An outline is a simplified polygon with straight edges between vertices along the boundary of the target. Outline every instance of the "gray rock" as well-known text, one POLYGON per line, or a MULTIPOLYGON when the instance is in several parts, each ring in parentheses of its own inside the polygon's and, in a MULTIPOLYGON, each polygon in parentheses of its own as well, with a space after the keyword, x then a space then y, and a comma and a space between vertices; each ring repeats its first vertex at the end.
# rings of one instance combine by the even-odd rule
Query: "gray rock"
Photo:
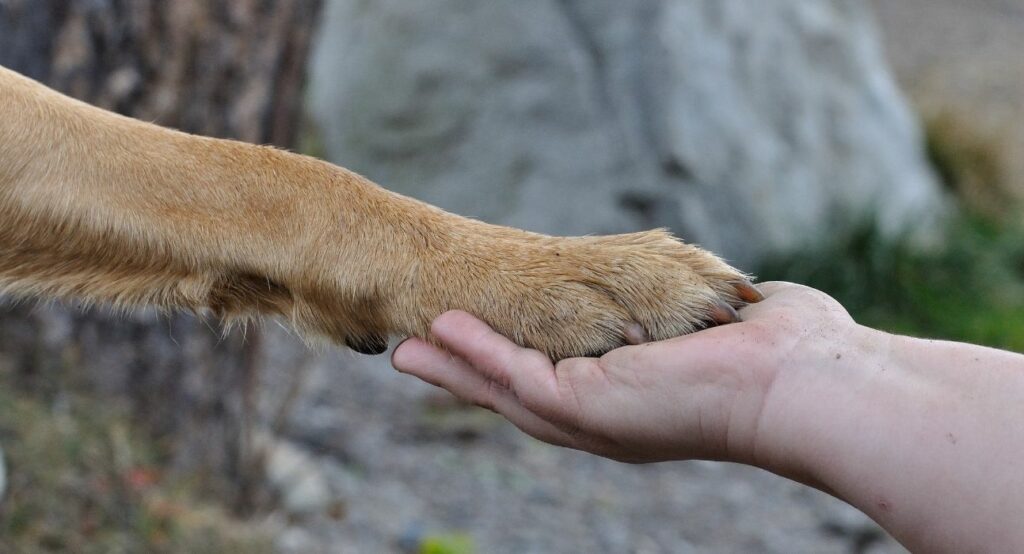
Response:
POLYGON ((311 113, 320 127, 328 157, 391 188, 461 214, 538 231, 559 234, 608 233, 667 225, 686 239, 712 249, 747 267, 771 253, 791 250, 873 219, 890 235, 910 229, 928 235, 946 205, 922 154, 919 128, 888 71, 868 8, 859 0, 518 0, 514 2, 490 0, 329 0, 311 68, 311 113))
POLYGON ((284 529, 278 533, 275 539, 275 551, 281 554, 308 554, 325 551, 317 546, 309 532, 301 527, 292 526, 284 529))
POLYGON ((319 462, 312 454, 295 445, 264 432, 257 435, 256 440, 257 446, 263 454, 265 475, 271 489, 277 492, 283 509, 292 516, 308 516, 326 511, 334 500, 331 488, 325 475, 324 464, 319 462))

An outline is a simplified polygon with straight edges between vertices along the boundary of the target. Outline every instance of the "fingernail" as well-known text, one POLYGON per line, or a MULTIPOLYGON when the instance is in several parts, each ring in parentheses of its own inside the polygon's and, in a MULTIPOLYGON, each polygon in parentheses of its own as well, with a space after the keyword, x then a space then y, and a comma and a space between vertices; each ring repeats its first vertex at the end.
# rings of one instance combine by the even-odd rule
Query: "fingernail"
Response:
POLYGON ((346 346, 359 353, 366 355, 378 355, 387 351, 388 345, 387 338, 379 335, 366 335, 364 336, 347 338, 345 342, 346 346))

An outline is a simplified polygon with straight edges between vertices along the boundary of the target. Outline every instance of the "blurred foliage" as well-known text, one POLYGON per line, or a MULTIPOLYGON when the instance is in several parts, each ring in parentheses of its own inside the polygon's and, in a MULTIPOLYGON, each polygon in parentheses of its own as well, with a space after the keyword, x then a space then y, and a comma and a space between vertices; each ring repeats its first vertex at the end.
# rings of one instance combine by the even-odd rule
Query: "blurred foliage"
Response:
POLYGON ((0 370, 0 434, 8 460, 8 491, 0 503, 0 551, 21 553, 50 552, 108 553, 129 552, 249 553, 269 551, 270 539, 250 525, 231 520, 221 509, 198 502, 190 485, 166 478, 158 468, 160 447, 131 426, 128 411, 107 399, 101 400, 84 393, 63 392, 47 403, 35 395, 23 394, 8 375, 0 370))
POLYGON ((859 323, 897 333, 969 342, 1024 352, 1024 230, 1011 230, 977 218, 967 218, 954 224, 944 249, 924 253, 908 245, 884 239, 867 226, 860 232, 821 248, 774 261, 761 268, 757 275, 763 280, 784 280, 798 282, 827 292, 845 306, 859 323))
POLYGON ((981 131, 964 116, 952 111, 947 110, 925 118, 925 146, 928 157, 941 181, 960 201, 968 212, 986 218, 1002 219, 1014 212, 1015 204, 1008 177, 1004 146, 1007 139, 981 131))
POLYGON ((309 117, 305 117, 299 130, 295 151, 298 153, 324 160, 328 159, 327 149, 323 137, 323 133, 318 123, 313 120, 309 117))
POLYGON ((429 535, 423 539, 418 550, 420 554, 472 554, 475 552, 474 541, 469 535, 461 533, 452 533, 454 534, 429 535))
POLYGON ((924 251, 897 240, 888 239, 876 233, 874 225, 863 224, 861 231, 809 250, 769 262, 756 272, 762 280, 784 280, 798 282, 827 292, 841 302, 859 323, 897 333, 970 342, 1024 352, 1024 227, 1015 221, 1021 213, 1005 181, 999 141, 974 132, 965 120, 946 114, 926 120, 927 153, 941 179, 960 204, 960 214, 948 227, 942 247, 924 251))

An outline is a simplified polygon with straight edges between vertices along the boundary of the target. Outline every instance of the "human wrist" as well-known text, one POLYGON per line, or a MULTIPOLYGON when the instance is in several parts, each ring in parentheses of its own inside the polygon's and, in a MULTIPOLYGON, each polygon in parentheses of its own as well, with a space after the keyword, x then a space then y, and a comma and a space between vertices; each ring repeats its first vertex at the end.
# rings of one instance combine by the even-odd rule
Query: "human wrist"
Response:
POLYGON ((774 363, 774 375, 766 390, 752 454, 753 463, 777 474, 834 493, 835 488, 834 461, 852 456, 847 450, 856 447, 845 439, 857 436, 863 410, 875 409, 873 399, 879 395, 877 375, 881 372, 900 373, 893 347, 902 338, 857 324, 850 320, 828 324, 806 332, 794 339, 774 363))
POLYGON ((819 421, 805 424, 799 447, 806 481, 841 498, 868 514, 910 549, 933 552, 977 551, 985 544, 1015 544, 995 551, 1020 551, 1022 537, 1015 530, 1019 491, 1006 462, 1024 447, 1024 438, 1014 425, 1000 425, 999 421, 1014 421, 1024 414, 1019 401, 1024 389, 1019 355, 970 345, 881 334, 887 344, 862 362, 845 387, 838 383, 828 401, 816 404, 819 421))
MULTIPOLYGON (((771 440, 775 456, 764 468, 828 492, 865 512, 903 543, 927 551, 962 551, 949 545, 970 543, 972 533, 966 532, 978 514, 949 504, 951 497, 975 501, 990 484, 984 473, 998 474, 997 468, 982 469, 989 464, 981 453, 957 444, 968 434, 981 434, 990 417, 976 419, 978 406, 967 400, 966 391, 991 397, 978 388, 977 376, 964 370, 963 360, 984 358, 979 347, 898 336, 860 327, 846 330, 843 343, 821 341, 826 353, 830 344, 834 363, 823 363, 821 354, 814 357, 820 363, 804 365, 805 372, 794 371, 773 390, 790 398, 786 405, 769 412, 763 427, 775 433, 771 440)), ((984 521, 998 520, 1001 513, 985 513, 984 521)), ((994 490, 987 492, 993 499, 1000 494, 994 490)))

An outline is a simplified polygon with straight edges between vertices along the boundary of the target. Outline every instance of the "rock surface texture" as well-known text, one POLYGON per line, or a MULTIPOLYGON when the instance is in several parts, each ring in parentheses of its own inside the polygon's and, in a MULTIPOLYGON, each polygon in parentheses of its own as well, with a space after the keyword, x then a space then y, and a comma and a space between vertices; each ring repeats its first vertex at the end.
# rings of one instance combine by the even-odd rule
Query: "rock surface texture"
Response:
POLYGON ((664 226, 750 270, 766 254, 790 250, 873 219, 887 232, 929 228, 946 204, 921 152, 919 127, 889 73, 867 5, 856 0, 789 1, 725 0, 520 0, 513 2, 474 0, 329 0, 312 66, 311 109, 330 159, 365 174, 388 187, 468 216, 555 234, 594 234, 664 226))

